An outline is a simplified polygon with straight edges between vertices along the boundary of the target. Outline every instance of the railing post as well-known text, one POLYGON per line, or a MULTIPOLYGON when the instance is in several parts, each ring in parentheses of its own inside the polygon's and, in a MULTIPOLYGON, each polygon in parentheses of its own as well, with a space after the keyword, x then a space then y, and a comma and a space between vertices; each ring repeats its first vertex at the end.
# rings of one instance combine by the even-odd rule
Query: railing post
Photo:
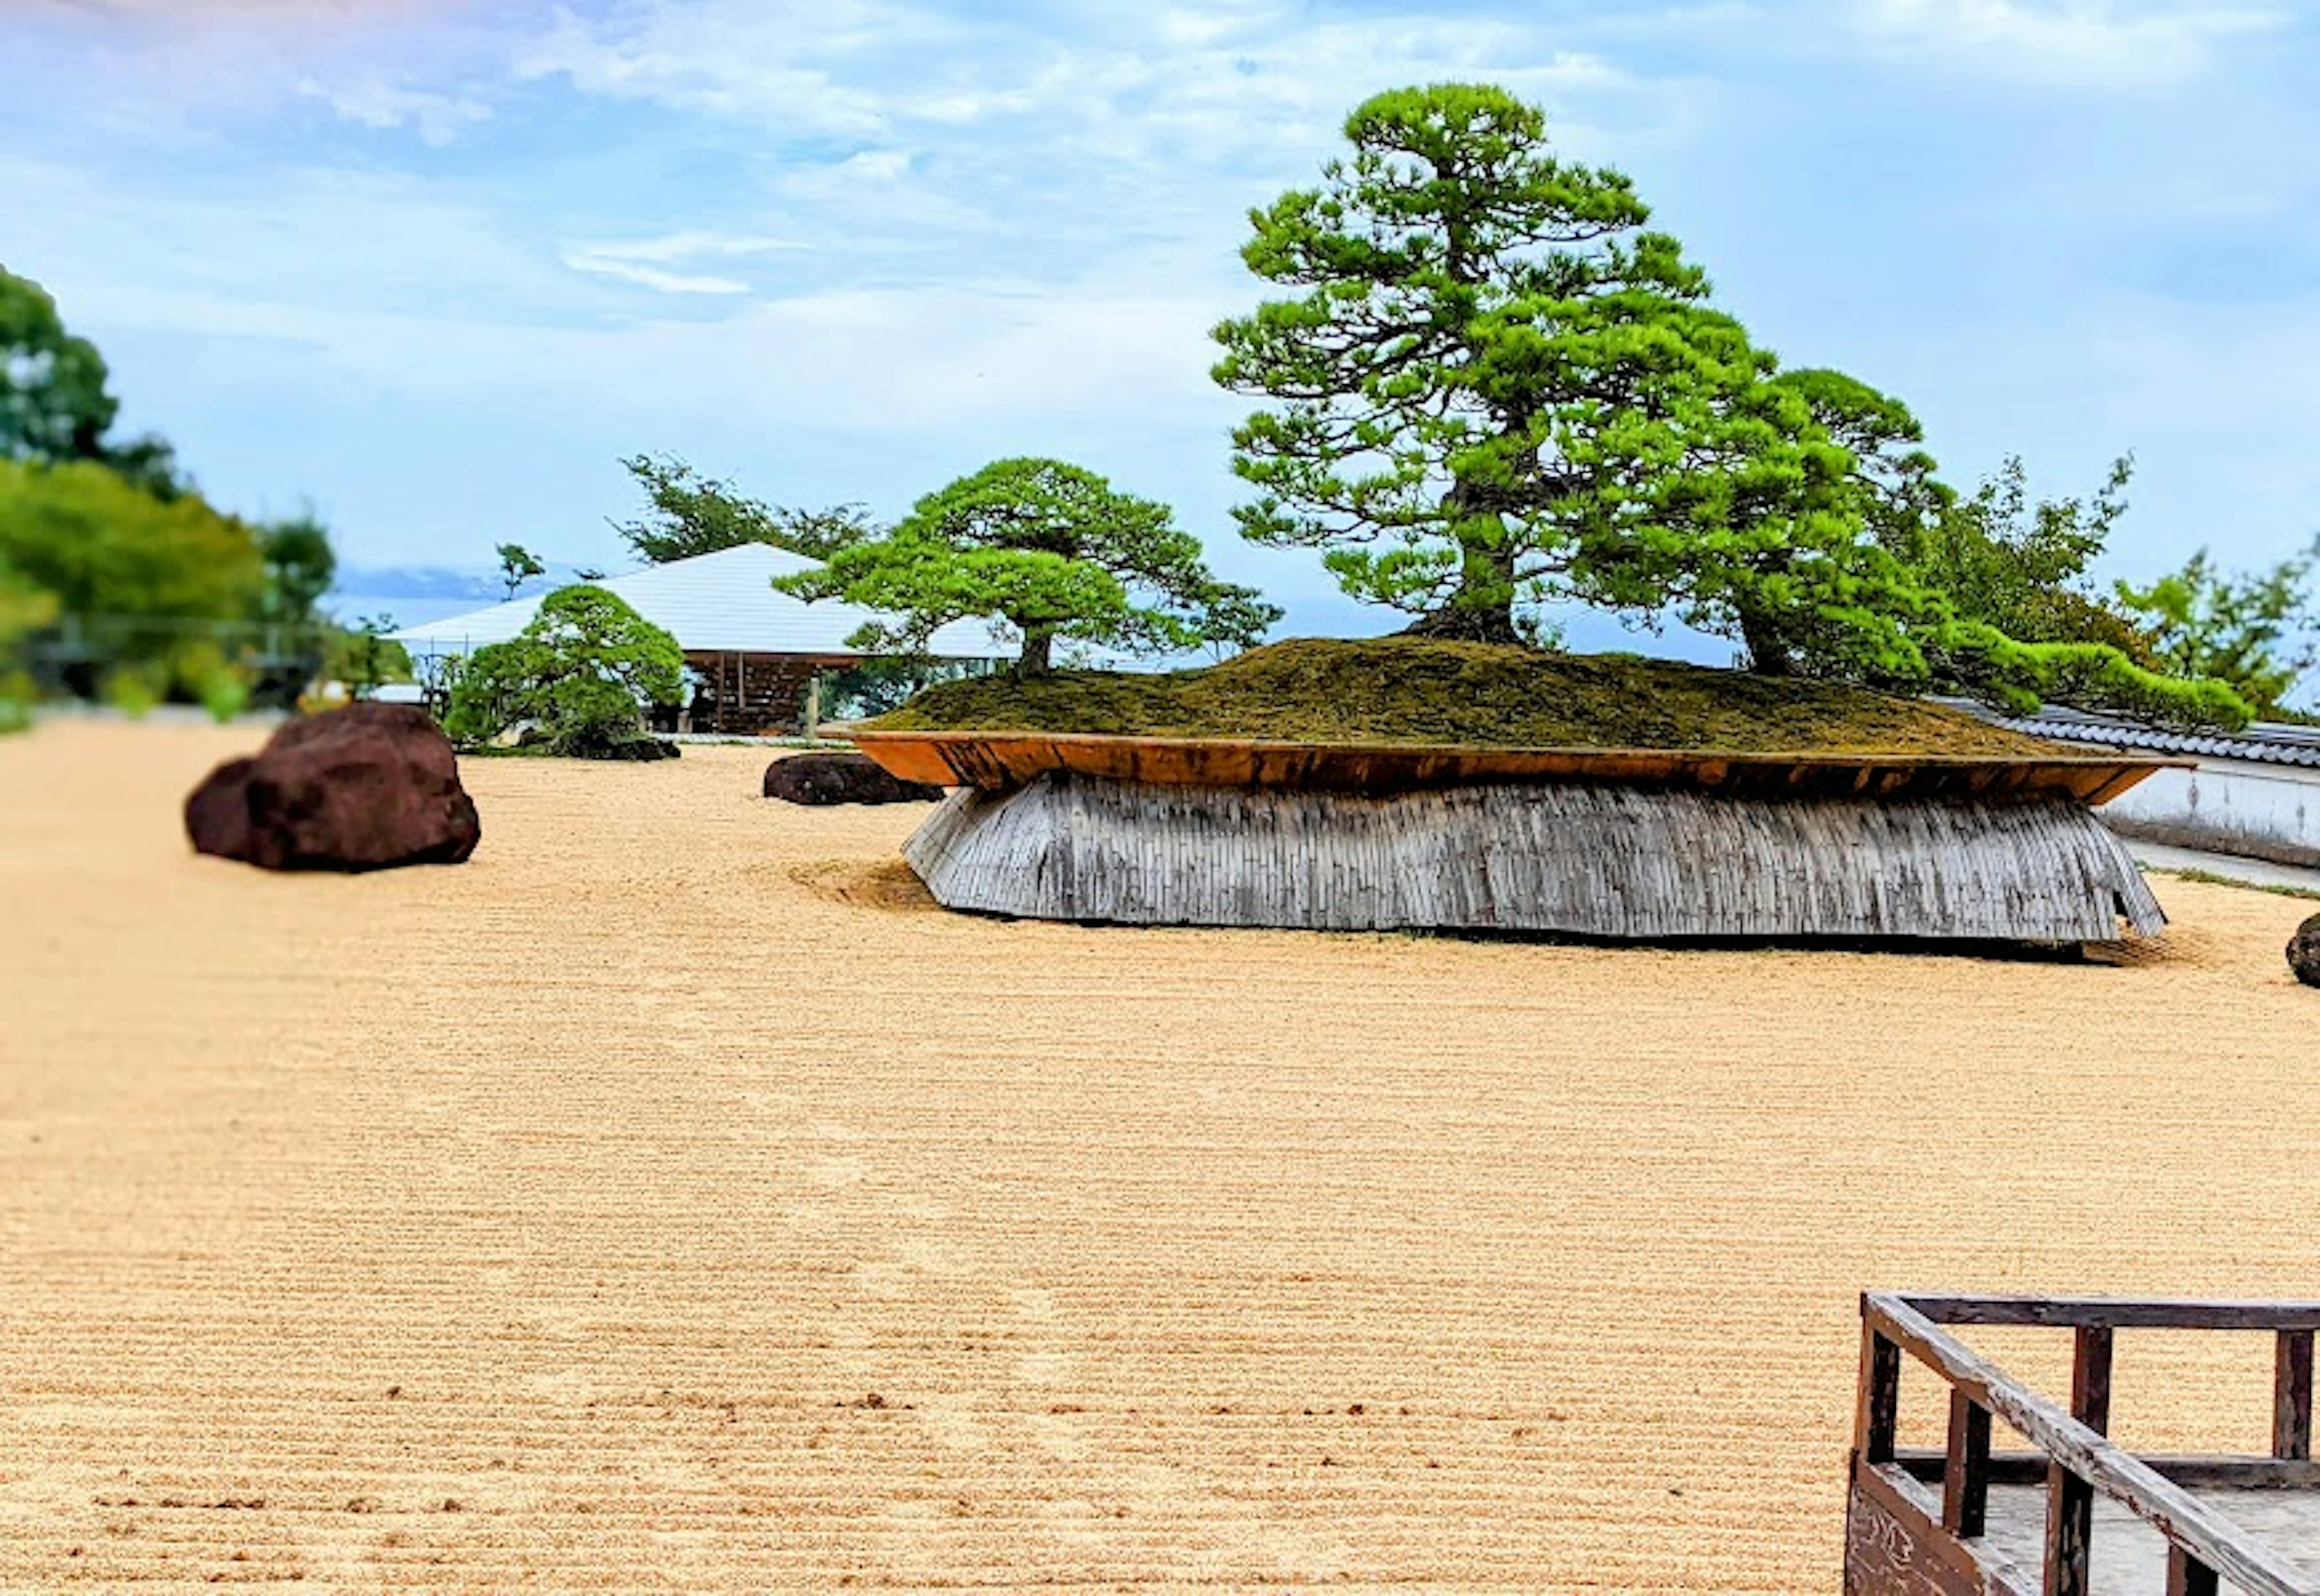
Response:
POLYGON ((1985 1531, 1991 1428, 1991 1413, 1962 1390, 1952 1389, 1948 1444, 1944 1476, 1942 1521, 1944 1528, 1962 1538, 1979 1538, 1985 1531))
POLYGON ((1855 1445, 1864 1461, 1872 1465, 1890 1463, 1895 1457, 1901 1353, 1900 1347, 1880 1333, 1872 1321, 1864 1320, 1855 1445))
POLYGON ((2182 1546, 2170 1545, 2166 1586, 2167 1596, 2218 1596, 2218 1575, 2182 1546))
POLYGON ((2076 1330, 2073 1364, 2071 1411, 2074 1418, 2098 1434, 2107 1434, 2111 1395, 2114 1331, 2107 1326, 2089 1326, 2076 1330))
POLYGON ((2287 1329, 2277 1333, 2272 1452, 2277 1458, 2301 1460, 2311 1458, 2314 1397, 2314 1332, 2309 1329, 2287 1329))
POLYGON ((2093 1493, 2091 1486, 2059 1462, 2050 1463, 2044 1586, 2044 1596, 2090 1596, 2089 1545, 2093 1493))
MULTIPOLYGON (((2093 1501, 2093 1488, 2059 1463, 2050 1464, 2044 1577, 2044 1596, 2087 1596, 2090 1590, 2089 1551, 2093 1501)), ((2073 1417, 2098 1433, 2107 1433, 2114 1331, 2106 1326, 2080 1327, 2075 1335, 2071 1408, 2073 1417)))

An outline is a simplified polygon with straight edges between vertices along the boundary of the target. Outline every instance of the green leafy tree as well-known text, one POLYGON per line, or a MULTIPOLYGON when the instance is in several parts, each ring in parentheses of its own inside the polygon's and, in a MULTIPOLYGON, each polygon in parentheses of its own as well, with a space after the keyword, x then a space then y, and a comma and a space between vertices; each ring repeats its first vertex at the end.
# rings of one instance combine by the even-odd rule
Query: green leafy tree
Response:
POLYGON ((915 653, 939 626, 965 618, 997 618, 1020 634, 1020 673, 1049 671, 1058 641, 1145 653, 1180 652, 1216 643, 1244 647, 1257 641, 1281 613, 1249 588, 1219 581, 1209 572, 1198 540, 1175 526, 1167 505, 1116 491, 1098 474, 1055 459, 1026 458, 999 460, 923 498, 892 532, 828 549, 819 568, 774 580, 776 588, 811 601, 835 597, 898 617, 860 628, 848 644, 872 653, 915 653))
POLYGON ((538 614, 516 639, 478 648, 467 659, 452 686, 444 726, 454 739, 471 747, 491 742, 512 729, 529 729, 529 739, 549 752, 581 757, 619 757, 626 745, 644 739, 640 712, 647 704, 675 703, 683 690, 684 656, 676 640, 605 588, 582 585, 559 589, 542 601, 538 614))
POLYGON ((1707 307, 1708 282, 1667 234, 1645 230, 1649 213, 1624 175, 1556 160, 1540 112, 1493 87, 1449 85, 1388 92, 1357 107, 1345 127, 1353 154, 1324 167, 1324 183, 1256 211, 1244 259, 1261 277, 1299 291, 1216 328, 1219 382, 1267 401, 1236 431, 1236 469, 1260 494, 1237 512, 1246 535, 1267 543, 1318 547, 1348 594, 1418 614, 1413 630, 1506 642, 1521 639, 1523 605, 1572 597, 1653 623, 1665 612, 1742 644, 1750 668, 1772 676, 1807 670, 1903 689, 1951 679, 2017 706, 2049 690, 2098 691, 2175 719, 2230 721, 2245 709, 2219 685, 2175 685, 2095 644, 2028 644, 1961 613, 1938 585, 1871 529, 1918 522, 1950 502, 1906 406, 1840 372, 1781 370, 1735 319, 1707 307))
POLYGON ((151 434, 120 443, 107 440, 119 407, 109 389, 109 370, 93 343, 68 331, 53 299, 39 284, 0 268, 0 460, 52 463, 91 461, 109 465, 135 485, 166 500, 186 491, 168 444, 151 434))
POLYGON ((610 523, 641 559, 657 565, 754 542, 782 548, 820 559, 834 549, 878 534, 860 505, 841 505, 819 511, 769 505, 740 494, 728 480, 705 478, 680 458, 639 454, 621 462, 646 494, 649 509, 639 518, 610 523))
MULTIPOLYGON (((1217 327, 1219 383, 1267 402, 1235 431, 1236 470, 1260 495, 1236 512, 1245 535, 1266 544, 1318 547, 1348 594, 1418 615, 1418 630, 1514 641, 1518 603, 1548 596, 1582 527, 1627 512, 1619 479, 1625 458, 1681 451, 1672 413, 1681 394, 1638 403, 1659 340, 1687 336, 1708 283, 1668 234, 1645 231, 1649 212, 1621 173, 1559 161, 1547 149, 1543 113, 1491 86, 1444 85, 1382 93, 1356 108, 1344 126, 1352 157, 1327 163, 1321 187, 1292 191, 1250 215, 1255 234, 1241 253, 1254 273, 1294 293, 1217 327)), ((1729 323, 1702 322, 1730 359, 1729 323)))
POLYGON ((1321 188, 1292 192, 1257 213, 1244 259, 1260 276, 1300 291, 1218 327, 1219 382, 1270 402, 1236 430, 1236 468, 1261 494, 1237 512, 1245 534, 1266 543, 1317 546, 1348 594, 1417 614, 1414 630, 1515 642, 1531 603, 1567 596, 1653 619, 1672 607, 1692 624, 1744 641, 1754 669, 1785 673, 1808 653, 1844 660, 1851 670, 1905 673, 1919 666, 1905 624, 1926 605, 1903 567, 1861 538, 1863 508, 1874 494, 1922 492, 1915 421, 1896 403, 1839 374, 1800 372, 1783 379, 1735 320, 1707 307, 1708 284, 1619 173, 1555 159, 1539 111, 1491 86, 1445 85, 1381 94, 1356 109, 1345 127, 1353 155, 1327 165, 1321 188), (1835 430, 1873 451, 1859 464, 1835 430))
POLYGON ((54 595, 24 578, 0 557, 0 732, 21 730, 30 724, 30 707, 35 696, 34 685, 18 653, 24 639, 54 621, 58 606, 54 595))
POLYGON ((327 677, 343 683, 357 700, 371 698, 383 685, 413 680, 413 666, 406 647, 386 635, 396 628, 394 617, 382 613, 357 618, 352 625, 332 628, 322 669, 327 677))
POLYGON ((2011 456, 1968 497, 1942 488, 1914 514, 1871 518, 1871 532, 1926 583, 1943 592, 1962 620, 1985 623, 2025 643, 2089 643, 2114 647, 2141 667, 2161 666, 2143 629, 2094 591, 2087 574, 2126 507, 2125 491, 2132 476, 2132 457, 2120 457, 2090 498, 2031 499, 2021 458, 2011 456))
POLYGON ((503 584, 505 598, 512 600, 526 582, 545 574, 546 567, 539 558, 522 546, 511 542, 496 546, 501 578, 503 584))
POLYGON ((2122 581, 2117 586, 2118 600, 2147 629, 2154 655, 2175 675, 2218 679, 2229 684, 2260 712, 2279 712, 2298 679, 2320 661, 2320 607, 2315 607, 2312 579, 2320 564, 2320 538, 2306 551, 2259 572, 2234 574, 2217 568, 2205 548, 2195 553, 2181 568, 2140 589, 2122 581))
POLYGON ((101 465, 86 462, 46 466, 0 462, 0 562, 13 568, 20 581, 50 595, 60 618, 104 650, 111 669, 138 671, 142 692, 167 693, 174 684, 199 693, 221 630, 247 622, 259 610, 267 577, 257 535, 249 525, 217 512, 194 494, 162 502, 101 465))
POLYGON ((310 510, 294 518, 262 526, 257 536, 267 581, 261 610, 266 619, 294 628, 305 628, 314 623, 319 604, 335 580, 338 560, 327 529, 310 510))
POLYGON ((0 268, 0 458, 48 462, 97 458, 103 454, 103 440, 117 415, 118 403, 108 390, 108 367, 93 344, 67 331, 53 298, 38 284, 0 268))

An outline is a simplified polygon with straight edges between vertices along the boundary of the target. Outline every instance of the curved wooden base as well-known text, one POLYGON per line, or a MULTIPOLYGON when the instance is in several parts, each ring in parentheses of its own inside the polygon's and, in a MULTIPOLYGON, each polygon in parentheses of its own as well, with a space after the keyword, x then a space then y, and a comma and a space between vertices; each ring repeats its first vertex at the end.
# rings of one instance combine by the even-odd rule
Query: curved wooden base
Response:
POLYGON ((952 908, 1030 918, 1132 923, 1363 929, 1473 928, 1645 939, 1705 937, 1880 937, 2075 942, 2160 930, 2166 918, 2123 847, 2082 804, 2063 798, 2001 803, 1924 799, 1750 799, 1678 789, 1572 783, 1466 786, 1372 798, 1334 793, 1148 784, 1055 773, 1010 791, 956 791, 905 845, 903 854, 939 902, 952 908))

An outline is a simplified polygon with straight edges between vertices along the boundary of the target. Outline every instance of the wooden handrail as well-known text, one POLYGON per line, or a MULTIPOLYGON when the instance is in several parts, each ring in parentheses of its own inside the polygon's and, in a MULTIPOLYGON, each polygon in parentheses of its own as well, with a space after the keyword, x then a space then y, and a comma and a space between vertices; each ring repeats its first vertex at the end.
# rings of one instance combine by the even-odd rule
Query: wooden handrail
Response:
MULTIPOLYGON (((1862 1312, 1871 1328, 1940 1374, 1954 1389, 2005 1421, 2053 1463, 2148 1522, 2197 1564, 2228 1579, 2249 1596, 2320 1596, 2320 1590, 2296 1569, 2259 1547, 2244 1545, 2229 1522, 2106 1437, 2021 1385, 1943 1329, 1940 1325, 1898 1294, 1873 1292, 1862 1296, 1862 1312)), ((1955 1322, 2076 1324, 2074 1319, 1963 1319, 1955 1322)), ((1939 1305, 2003 1299, 1929 1299, 1939 1305)), ((2110 1304, 2115 1307, 2190 1307, 2187 1304, 2110 1304)), ((2182 1326, 2180 1319, 2131 1322, 2182 1326)), ((2230 1328, 2276 1328, 2242 1323, 2230 1328)))
POLYGON ((2320 1302, 2259 1302, 2088 1297, 2058 1299, 2007 1296, 1969 1296, 1877 1293, 1904 1303, 1933 1324, 2068 1328, 2229 1329, 2284 1331, 2320 1329, 2320 1302))

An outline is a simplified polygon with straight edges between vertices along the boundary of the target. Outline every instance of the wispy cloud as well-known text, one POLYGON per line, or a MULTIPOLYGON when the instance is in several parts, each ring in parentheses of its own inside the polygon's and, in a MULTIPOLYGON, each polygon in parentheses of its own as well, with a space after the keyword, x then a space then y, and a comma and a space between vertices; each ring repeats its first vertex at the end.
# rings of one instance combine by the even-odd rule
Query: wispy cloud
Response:
POLYGON ((335 113, 349 122, 375 129, 413 128, 424 144, 436 148, 449 146, 467 127, 491 118, 492 107, 471 94, 411 89, 376 80, 335 86, 309 77, 297 85, 300 95, 326 103, 335 113))
POLYGON ((679 273, 635 262, 605 258, 582 250, 568 252, 562 258, 566 265, 576 270, 672 294, 718 295, 745 295, 751 291, 749 283, 735 278, 705 275, 679 273))
POLYGON ((645 240, 582 245, 566 250, 560 258, 573 269, 675 294, 725 295, 750 293, 750 283, 734 277, 671 271, 669 266, 706 258, 731 259, 811 248, 802 242, 781 238, 736 235, 693 229, 645 240))
POLYGON ((1989 74, 2016 79, 2112 86, 2158 82, 2189 76, 2205 68, 2217 48, 2231 41, 2274 32, 2288 25, 2288 15, 2277 7, 2140 3, 2125 0, 1869 0, 1851 10, 1856 35, 1882 49, 1969 64, 1989 74))
MULTIPOLYGON (((561 78, 583 95, 659 103, 683 110, 719 114, 769 114, 798 131, 859 134, 878 132, 884 122, 875 90, 842 79, 836 64, 868 52, 893 30, 875 22, 883 14, 857 0, 831 0, 811 10, 758 5, 662 5, 587 19, 559 6, 549 26, 516 50, 512 68, 519 82, 561 78)), ((918 36, 906 26, 900 37, 918 36)))
POLYGON ((11 0, 0 9, 24 13, 170 27, 200 27, 221 22, 250 22, 272 27, 367 28, 380 22, 432 18, 478 11, 481 0, 11 0))

